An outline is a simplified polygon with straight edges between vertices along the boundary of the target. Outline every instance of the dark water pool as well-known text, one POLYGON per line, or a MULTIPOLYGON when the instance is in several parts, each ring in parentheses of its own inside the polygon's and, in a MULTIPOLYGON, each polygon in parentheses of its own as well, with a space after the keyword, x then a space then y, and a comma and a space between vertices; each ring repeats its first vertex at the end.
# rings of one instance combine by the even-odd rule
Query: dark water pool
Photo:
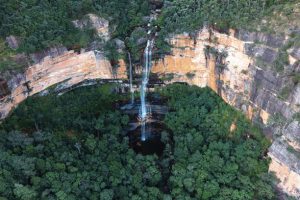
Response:
POLYGON ((170 131, 166 129, 165 125, 159 122, 152 122, 146 124, 146 130, 147 140, 142 142, 141 137, 141 126, 139 126, 135 129, 131 131, 128 132, 127 136, 129 137, 129 141, 131 148, 133 148, 136 153, 140 153, 144 155, 156 154, 159 156, 161 156, 165 147, 165 145, 161 140, 161 135, 163 131, 165 135, 166 134, 170 134, 170 131))

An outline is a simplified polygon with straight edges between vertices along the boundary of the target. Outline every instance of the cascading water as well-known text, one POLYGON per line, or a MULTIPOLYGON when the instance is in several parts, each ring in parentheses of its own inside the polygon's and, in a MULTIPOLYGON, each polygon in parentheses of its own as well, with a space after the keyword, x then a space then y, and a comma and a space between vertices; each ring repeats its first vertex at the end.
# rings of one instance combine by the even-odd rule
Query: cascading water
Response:
POLYGON ((146 48, 144 52, 144 64, 142 81, 140 95, 141 102, 141 106, 140 115, 141 119, 145 119, 147 116, 147 112, 146 97, 147 83, 148 85, 149 76, 151 68, 152 45, 153 41, 148 40, 146 48))
POLYGON ((94 50, 96 61, 96 67, 99 68, 100 68, 100 63, 99 65, 101 58, 101 52, 97 50, 94 50))
POLYGON ((147 45, 144 52, 144 65, 143 70, 142 83, 140 89, 140 96, 141 104, 139 113, 139 117, 141 122, 141 140, 144 141, 147 139, 147 134, 149 131, 146 126, 146 121, 149 114, 149 107, 147 106, 146 99, 147 86, 151 69, 152 51, 154 40, 148 40, 147 43, 147 45))
POLYGON ((134 93, 132 83, 132 64, 131 59, 131 55, 128 51, 129 66, 130 64, 129 69, 129 74, 130 72, 129 76, 130 80, 130 85, 131 99, 131 103, 133 106, 134 102, 134 93))
MULTIPOLYGON (((152 53, 154 46, 155 39, 158 35, 157 31, 159 27, 151 27, 151 22, 156 19, 157 15, 156 10, 155 12, 151 12, 150 19, 147 30, 148 38, 147 44, 144 50, 143 55, 143 61, 141 77, 140 90, 140 105, 134 104, 128 104, 128 102, 124 105, 125 102, 118 102, 116 106, 120 107, 122 111, 126 114, 130 116, 130 120, 126 135, 129 139, 129 144, 132 149, 137 153, 141 153, 143 155, 150 155, 155 154, 159 156, 163 155, 166 145, 170 146, 169 145, 169 138, 168 141, 164 139, 167 134, 172 133, 167 128, 162 121, 165 115, 168 111, 168 107, 164 105, 166 99, 162 98, 158 93, 148 94, 148 88, 149 86, 152 60, 152 53), (150 100, 147 101, 148 95, 151 100, 151 105, 150 104, 150 100), (164 136, 162 138, 162 132, 164 136)), ((128 52, 129 70, 130 88, 131 90, 132 74, 132 69, 131 56, 128 52)), ((158 82, 154 82, 153 87, 162 83, 159 80, 158 82)))

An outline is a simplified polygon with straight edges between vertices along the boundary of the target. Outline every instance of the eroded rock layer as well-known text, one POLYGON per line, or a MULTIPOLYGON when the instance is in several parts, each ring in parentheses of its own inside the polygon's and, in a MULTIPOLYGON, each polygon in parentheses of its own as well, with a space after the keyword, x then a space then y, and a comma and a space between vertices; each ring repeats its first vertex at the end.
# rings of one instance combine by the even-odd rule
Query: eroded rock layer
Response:
MULTIPOLYGON (((231 105, 241 110, 252 120, 261 124, 265 132, 273 142, 268 154, 272 160, 269 170, 275 172, 280 181, 279 186, 286 192, 300 198, 300 125, 299 121, 300 101, 300 81, 296 79, 300 72, 300 50, 296 47, 287 48, 288 60, 282 72, 275 69, 273 64, 277 62, 280 53, 288 41, 289 37, 267 35, 259 33, 251 33, 243 31, 236 32, 231 30, 229 34, 224 34, 204 29, 192 38, 187 34, 175 35, 169 41, 173 46, 171 54, 158 61, 154 61, 152 71, 170 82, 185 82, 202 87, 209 86, 231 105), (223 52, 227 53, 221 60, 219 54, 223 52)), ((28 68, 24 74, 17 74, 12 80, 1 81, 0 93, 2 98, 0 104, 0 119, 5 118, 13 108, 29 96, 42 91, 52 85, 64 82, 65 85, 70 86, 91 79, 103 79, 126 78, 126 69, 124 61, 120 61, 118 69, 114 71, 109 61, 100 53, 88 52, 79 54, 70 51, 56 57, 47 57, 38 63, 28 68)))
POLYGON ((5 118, 11 110, 28 97, 44 90, 50 86, 63 82, 66 87, 79 83, 85 80, 94 79, 119 79, 126 78, 126 67, 122 61, 119 68, 115 70, 112 67, 110 63, 102 54, 98 53, 96 54, 92 51, 79 54, 72 51, 68 51, 54 58, 49 56, 46 57, 39 63, 29 67, 24 74, 19 74, 9 81, 9 86, 10 93, 2 98, 0 104, 0 119, 5 118))
POLYGON ((298 148, 300 144, 300 124, 295 117, 300 110, 299 83, 291 81, 291 74, 299 74, 300 70, 299 61, 298 50, 292 49, 288 50, 289 54, 289 61, 284 68, 284 70, 279 72, 274 69, 274 66, 279 53, 287 42, 289 38, 280 36, 280 37, 256 33, 251 33, 242 31, 238 32, 231 30, 229 34, 224 34, 204 29, 195 37, 191 38, 188 34, 184 34, 173 36, 169 43, 173 45, 172 54, 160 60, 155 62, 152 71, 163 77, 172 75, 169 82, 185 82, 196 85, 201 87, 208 86, 218 93, 227 103, 241 110, 252 120, 257 122, 263 126, 264 132, 274 141, 268 154, 272 159, 270 170, 274 172, 280 180, 279 186, 286 192, 295 196, 300 197, 300 149, 298 148), (207 48, 213 49, 218 52, 226 52, 227 56, 223 59, 223 65, 219 65, 217 57, 206 51, 207 48))

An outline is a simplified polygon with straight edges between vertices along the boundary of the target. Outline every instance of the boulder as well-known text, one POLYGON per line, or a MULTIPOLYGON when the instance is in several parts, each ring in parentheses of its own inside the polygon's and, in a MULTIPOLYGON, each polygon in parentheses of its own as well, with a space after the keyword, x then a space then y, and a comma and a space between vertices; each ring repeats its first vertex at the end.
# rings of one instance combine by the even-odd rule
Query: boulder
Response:
POLYGON ((49 56, 53 58, 61 55, 65 53, 66 51, 67 53, 67 48, 63 46, 57 46, 55 47, 49 48, 42 51, 41 51, 31 54, 30 55, 31 58, 34 63, 38 63, 42 61, 45 57, 49 56))
POLYGON ((147 39, 143 37, 144 38, 139 38, 137 41, 137 45, 139 46, 143 45, 147 43, 147 39))
POLYGON ((110 39, 109 26, 109 21, 94 14, 87 14, 84 18, 80 20, 76 20, 72 21, 72 22, 76 28, 83 29, 95 29, 99 37, 100 37, 106 41, 107 41, 110 39))
POLYGON ((291 52, 291 55, 297 59, 300 60, 300 48, 293 48, 291 52))
POLYGON ((287 127, 283 129, 283 134, 285 137, 285 138, 289 140, 289 141, 294 143, 294 146, 298 147, 299 149, 300 145, 300 122, 296 121, 294 121, 290 123, 287 127))
POLYGON ((135 29, 132 33, 130 37, 130 40, 138 46, 140 46, 144 45, 147 41, 147 32, 145 28, 139 27, 135 29))
POLYGON ((125 44, 124 41, 121 40, 117 38, 115 39, 114 40, 114 41, 118 49, 124 49, 125 48, 125 44))
POLYGON ((20 43, 19 39, 15 36, 11 35, 11 36, 6 37, 6 41, 9 47, 13 49, 17 49, 18 48, 20 43))
POLYGON ((295 88, 292 95, 292 102, 291 103, 295 105, 300 105, 300 84, 298 84, 295 88))
POLYGON ((151 18, 150 16, 144 16, 142 19, 143 23, 147 24, 147 22, 148 24, 151 18))

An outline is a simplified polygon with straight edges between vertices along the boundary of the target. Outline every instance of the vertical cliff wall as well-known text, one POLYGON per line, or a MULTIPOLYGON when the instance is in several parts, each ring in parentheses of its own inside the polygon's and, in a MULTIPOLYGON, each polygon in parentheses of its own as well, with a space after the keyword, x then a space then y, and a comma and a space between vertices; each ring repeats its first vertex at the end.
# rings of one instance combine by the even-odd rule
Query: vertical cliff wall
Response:
POLYGON ((286 47, 289 42, 290 38, 286 36, 276 36, 259 33, 252 33, 244 31, 238 32, 231 30, 229 34, 224 34, 204 29, 198 33, 196 37, 192 38, 187 34, 176 35, 170 38, 169 43, 173 46, 171 54, 153 64, 153 72, 158 74, 162 77, 172 74, 173 79, 169 82, 185 82, 196 85, 201 87, 208 86, 218 93, 227 102, 231 105, 243 111, 249 118, 262 126, 267 136, 269 136, 273 143, 269 151, 269 155, 272 160, 269 170, 274 172, 280 180, 279 186, 286 192, 295 196, 300 197, 300 124, 297 118, 300 110, 300 81, 295 80, 300 71, 299 59, 300 59, 299 48, 295 47, 286 47), (278 69, 278 64, 282 62, 281 54, 286 52, 289 60, 281 66, 284 69, 278 69), (218 59, 218 54, 227 54, 222 60, 218 59), (205 51, 209 49, 214 51, 205 51))
MULTIPOLYGON (((275 36, 258 33, 251 33, 244 31, 238 32, 231 30, 229 34, 224 34, 204 29, 192 38, 187 34, 175 35, 169 39, 169 43, 173 46, 171 55, 167 55, 162 59, 154 62, 152 72, 157 74, 161 77, 168 77, 169 82, 185 82, 202 87, 209 86, 231 105, 241 110, 252 120, 262 125, 265 133, 274 142, 269 150, 269 155, 272 160, 269 170, 274 172, 280 180, 279 186, 289 194, 300 197, 300 115, 300 82, 299 78, 300 68, 300 48, 289 44, 290 38, 286 36, 275 36)), ((28 97, 44 90, 49 86, 59 83, 69 86, 91 79, 101 79, 126 78, 126 67, 124 61, 119 62, 120 67, 114 70, 109 62, 102 54, 91 51, 79 54, 71 51, 52 57, 46 57, 38 63, 28 68, 24 73, 16 75, 10 80, 0 80, 0 119, 5 118, 13 108, 28 97)))
POLYGON ((11 110, 28 97, 42 91, 55 84, 63 82, 65 86, 71 86, 85 80, 94 79, 118 79, 127 78, 125 62, 121 62, 119 68, 113 69, 109 61, 100 53, 95 53, 91 51, 79 54, 72 51, 70 51, 56 57, 46 57, 39 63, 29 67, 25 72, 26 73, 16 75, 13 79, 9 80, 9 94, 3 95, 0 101, 0 119, 5 118, 11 110))

